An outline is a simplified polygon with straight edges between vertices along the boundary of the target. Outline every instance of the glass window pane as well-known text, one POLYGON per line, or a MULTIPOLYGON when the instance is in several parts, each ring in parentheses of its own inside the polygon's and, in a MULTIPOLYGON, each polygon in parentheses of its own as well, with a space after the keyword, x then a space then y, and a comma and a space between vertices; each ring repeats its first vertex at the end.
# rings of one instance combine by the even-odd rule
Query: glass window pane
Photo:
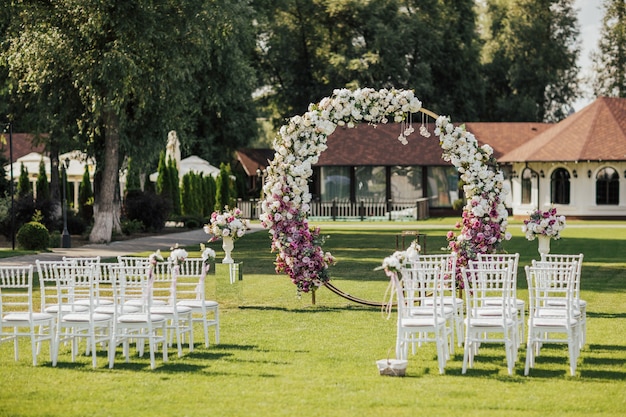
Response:
POLYGON ((320 180, 321 198, 322 201, 331 201, 335 200, 343 202, 350 200, 350 168, 346 166, 325 166, 321 168, 321 182, 320 180))
POLYGON ((521 200, 522 204, 530 204, 532 195, 532 172, 529 168, 525 168, 522 174, 521 185, 522 190, 521 200))
POLYGON ((386 181, 385 166, 360 166, 355 168, 355 194, 357 202, 363 201, 372 202, 386 202, 386 181))
POLYGON ((553 203, 560 204, 570 204, 570 176, 569 171, 563 168, 558 168, 552 173, 551 178, 551 199, 553 203))
POLYGON ((596 204, 601 205, 619 205, 619 174, 612 168, 608 167, 600 170, 596 177, 596 204))
POLYGON ((458 173, 455 167, 428 167, 427 186, 428 184, 428 195, 431 199, 430 204, 431 207, 451 207, 453 202, 459 198, 458 191, 458 173))
POLYGON ((405 202, 414 202, 418 199, 423 197, 422 178, 422 166, 394 166, 391 170, 391 196, 394 202, 404 203, 405 202))

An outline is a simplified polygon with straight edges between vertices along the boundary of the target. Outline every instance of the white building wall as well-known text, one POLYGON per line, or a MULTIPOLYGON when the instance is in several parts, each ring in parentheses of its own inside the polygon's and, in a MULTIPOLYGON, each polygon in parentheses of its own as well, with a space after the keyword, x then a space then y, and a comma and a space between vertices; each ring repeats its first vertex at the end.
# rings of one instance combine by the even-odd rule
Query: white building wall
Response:
POLYGON ((525 217, 534 210, 539 209, 544 210, 552 206, 557 207, 559 213, 568 216, 593 217, 603 217, 626 216, 626 161, 618 162, 604 162, 530 163, 513 163, 513 169, 517 175, 510 179, 511 185, 511 195, 510 199, 513 215, 525 217), (610 167, 616 170, 619 176, 620 183, 619 188, 619 205, 596 205, 596 175, 604 167, 610 167), (551 197, 551 173, 558 168, 563 168, 568 170, 570 174, 570 204, 552 204, 551 197), (521 199, 522 190, 521 185, 521 176, 526 166, 539 174, 536 178, 532 178, 531 204, 522 204, 521 199))

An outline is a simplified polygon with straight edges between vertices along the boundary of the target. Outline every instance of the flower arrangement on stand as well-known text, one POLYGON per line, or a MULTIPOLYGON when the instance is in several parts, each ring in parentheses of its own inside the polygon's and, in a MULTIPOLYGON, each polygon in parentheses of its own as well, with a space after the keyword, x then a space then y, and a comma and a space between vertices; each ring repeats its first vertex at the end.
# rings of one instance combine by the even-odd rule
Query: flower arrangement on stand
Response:
POLYGON ((539 243, 538 250, 541 255, 550 253, 550 239, 560 239, 560 233, 566 226, 566 220, 565 216, 557 214, 557 210, 553 207, 546 211, 536 210, 530 214, 530 218, 525 220, 521 230, 525 233, 527 240, 531 241, 537 239, 539 243))
POLYGON ((249 226, 249 221, 242 216, 242 212, 238 207, 231 210, 226 206, 223 212, 213 212, 210 218, 210 222, 204 226, 205 233, 212 235, 208 242, 212 242, 222 238, 222 246, 225 252, 225 256, 221 263, 235 263, 230 254, 234 248, 234 241, 244 236, 249 226))
POLYGON ((217 211, 212 213, 210 218, 210 222, 204 226, 204 230, 206 233, 211 235, 209 242, 215 241, 221 238, 228 237, 236 240, 244 236, 246 231, 249 227, 249 220, 242 218, 242 212, 239 208, 235 208, 230 211, 227 205, 222 212, 217 211))
POLYGON ((560 233, 566 226, 566 217, 562 215, 558 215, 556 208, 553 207, 546 211, 536 210, 530 214, 529 219, 525 219, 522 228, 527 240, 531 241, 540 236, 546 236, 552 239, 560 239, 560 233))

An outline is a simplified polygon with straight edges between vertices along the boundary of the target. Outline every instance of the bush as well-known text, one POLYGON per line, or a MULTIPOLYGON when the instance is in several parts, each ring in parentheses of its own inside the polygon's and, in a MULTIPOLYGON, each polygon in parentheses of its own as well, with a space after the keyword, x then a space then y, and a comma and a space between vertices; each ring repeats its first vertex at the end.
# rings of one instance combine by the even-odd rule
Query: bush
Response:
POLYGON ((126 235, 132 235, 139 232, 143 231, 144 227, 144 225, 141 221, 134 219, 132 220, 125 220, 121 222, 121 228, 122 232, 126 235))
POLYGON ((50 242, 50 238, 48 230, 44 225, 38 222, 32 221, 23 225, 19 230, 16 236, 17 243, 20 248, 28 250, 40 250, 47 249, 50 242))
POLYGON ((57 231, 52 231, 50 234, 49 244, 48 248, 60 248, 61 246, 61 233, 57 231))
POLYGON ((169 215, 172 209, 171 201, 154 193, 139 191, 141 190, 132 190, 127 193, 124 203, 124 217, 128 220, 137 220, 141 222, 147 231, 158 231, 162 230, 169 215))

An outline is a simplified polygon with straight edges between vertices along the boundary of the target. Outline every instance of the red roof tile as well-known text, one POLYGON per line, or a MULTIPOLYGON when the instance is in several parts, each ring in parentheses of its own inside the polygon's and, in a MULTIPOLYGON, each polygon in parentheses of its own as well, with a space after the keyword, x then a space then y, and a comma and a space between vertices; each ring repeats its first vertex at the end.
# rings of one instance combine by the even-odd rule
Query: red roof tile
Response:
POLYGON ((274 150, 270 149, 258 149, 244 148, 236 151, 236 155, 245 171, 248 176, 255 176, 258 169, 265 169, 269 165, 269 161, 273 160, 274 156, 274 150))
MULTIPOLYGON (((37 145, 32 145, 34 135, 25 133, 12 133, 12 145, 13 161, 15 161, 19 158, 32 152, 43 153, 45 148, 43 144, 37 145)), ((3 137, 0 141, 0 151, 6 156, 6 160, 10 163, 9 158, 10 158, 9 139, 9 133, 2 133, 0 130, 0 135, 3 137)))
POLYGON ((508 162, 566 161, 626 161, 626 99, 601 97, 580 111, 570 116, 516 149, 509 152, 502 157, 499 161, 508 162))
MULTIPOLYGON (((327 141, 328 149, 321 154, 318 165, 322 166, 337 165, 419 165, 427 166, 440 165, 449 165, 440 158, 442 152, 438 141, 434 134, 434 124, 429 124, 428 129, 431 133, 431 138, 425 138, 418 133, 419 124, 414 124, 415 132, 408 137, 409 144, 405 146, 397 138, 401 131, 400 124, 391 123, 372 126, 363 123, 352 129, 345 127, 338 127, 327 141)), ((467 130, 474 134, 480 144, 488 143, 494 150, 494 154, 497 158, 506 153, 544 131, 552 125, 540 123, 484 123, 472 122, 466 124, 467 130)))

